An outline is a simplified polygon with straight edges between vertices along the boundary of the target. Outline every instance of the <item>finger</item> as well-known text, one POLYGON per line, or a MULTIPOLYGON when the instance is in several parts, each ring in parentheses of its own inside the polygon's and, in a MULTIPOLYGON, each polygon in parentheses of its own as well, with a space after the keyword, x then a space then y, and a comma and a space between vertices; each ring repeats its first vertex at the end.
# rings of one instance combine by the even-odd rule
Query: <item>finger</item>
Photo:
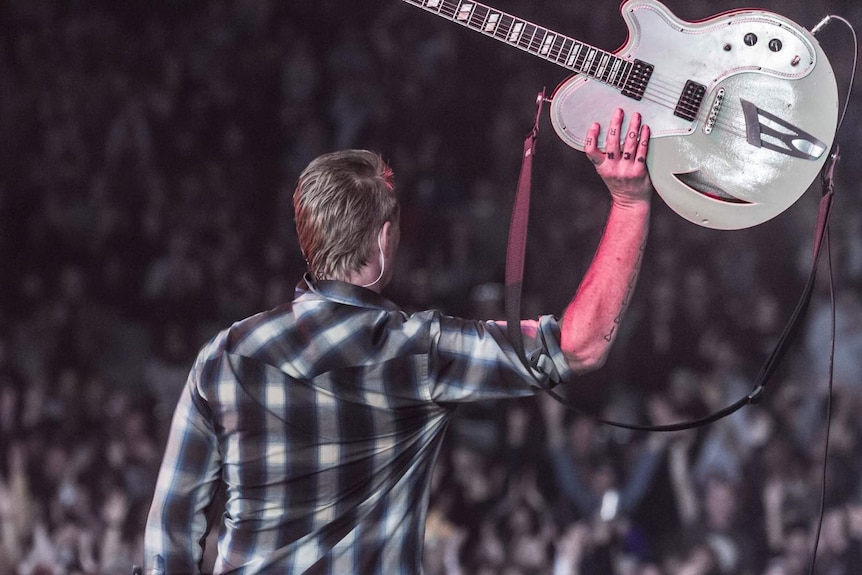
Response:
POLYGON ((644 124, 641 128, 640 133, 640 138, 636 153, 636 161, 642 164, 645 164, 651 135, 651 131, 648 125, 644 124))
POLYGON ((606 139, 605 148, 606 155, 609 160, 618 160, 620 156, 620 138, 624 116, 624 112, 621 108, 617 108, 612 115, 606 139))
POLYGON ((601 128, 599 123, 594 123, 588 130, 585 139, 584 151, 590 161, 597 166, 602 164, 606 156, 598 149, 598 140, 601 128))
POLYGON ((633 161, 636 154, 639 143, 639 138, 641 126, 641 115, 638 113, 634 113, 630 121, 623 146, 623 160, 633 161))

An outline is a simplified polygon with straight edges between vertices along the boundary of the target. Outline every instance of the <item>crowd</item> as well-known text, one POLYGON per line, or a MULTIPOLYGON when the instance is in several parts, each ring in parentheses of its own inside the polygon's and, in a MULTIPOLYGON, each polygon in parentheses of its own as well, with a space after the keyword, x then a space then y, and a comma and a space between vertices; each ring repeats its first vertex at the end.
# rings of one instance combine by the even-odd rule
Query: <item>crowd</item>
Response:
MULTIPOLYGON (((483 319, 501 317, 506 233, 523 138, 533 118, 535 93, 565 77, 565 71, 393 0, 361 3, 260 0, 127 3, 12 0, 0 4, 0 560, 0 572, 26 574, 125 574, 142 559, 142 532, 172 410, 196 351, 218 328, 288 299, 305 268, 293 230, 291 195, 298 172, 320 152, 353 146, 380 150, 396 170, 404 224, 399 269, 387 295, 409 310, 427 308, 483 319)), ((847 152, 838 172, 838 196, 828 253, 833 264, 837 316, 835 365, 829 363, 831 296, 825 264, 804 328, 758 404, 695 432, 643 433, 606 426, 599 417, 646 425, 702 416, 746 395, 791 312, 810 268, 816 190, 772 222, 740 232, 717 232, 688 224, 656 200, 650 240, 638 289, 608 365, 563 390, 584 412, 571 412, 548 397, 462 407, 438 462, 427 528, 425 561, 427 574, 794 575, 807 572, 815 546, 825 468, 825 498, 815 574, 850 575, 862 561, 862 427, 856 415, 862 407, 862 199, 857 192, 862 166, 847 152), (834 381, 828 460, 824 454, 830 372, 834 381)), ((545 122, 538 145, 523 315, 560 312, 592 255, 606 213, 607 197, 588 162, 557 140, 545 122)), ((625 37, 616 3, 501 2, 494 5, 610 50, 625 37)), ((862 9, 849 0, 818 0, 803 5, 759 2, 810 27, 828 12, 862 23, 862 9)), ((668 3, 682 17, 698 19, 733 7, 704 1, 668 3)), ((853 101, 841 136, 844 150, 862 145, 859 105, 853 101)))

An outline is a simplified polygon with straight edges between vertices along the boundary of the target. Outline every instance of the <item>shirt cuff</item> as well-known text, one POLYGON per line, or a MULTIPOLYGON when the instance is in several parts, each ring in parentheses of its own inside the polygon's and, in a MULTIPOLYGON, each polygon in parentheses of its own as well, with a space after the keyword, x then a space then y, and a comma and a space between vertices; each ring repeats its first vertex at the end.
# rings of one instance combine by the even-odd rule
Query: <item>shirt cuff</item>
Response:
POLYGON ((561 330, 558 319, 551 315, 544 315, 539 318, 537 341, 540 347, 530 354, 530 363, 536 375, 541 375, 552 387, 569 377, 572 371, 561 347, 561 330))

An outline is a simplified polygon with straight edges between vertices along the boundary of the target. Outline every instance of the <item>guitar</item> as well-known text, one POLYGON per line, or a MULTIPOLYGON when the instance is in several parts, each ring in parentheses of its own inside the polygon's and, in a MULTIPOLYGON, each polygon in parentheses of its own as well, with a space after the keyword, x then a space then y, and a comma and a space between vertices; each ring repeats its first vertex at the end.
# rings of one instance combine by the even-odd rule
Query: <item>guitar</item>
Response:
POLYGON ((698 22, 682 21, 656 0, 625 0, 620 9, 628 29, 628 40, 615 53, 606 51, 470 0, 403 0, 418 7, 575 72, 552 92, 549 117, 557 134, 566 144, 583 151, 585 135, 592 122, 609 118, 614 108, 623 107, 629 115, 638 111, 652 130, 651 151, 646 161, 656 190, 673 211, 695 224, 714 229, 739 229, 761 224, 786 210, 806 191, 827 159, 836 132, 839 105, 836 81, 830 63, 812 34, 788 19, 774 13, 751 9, 730 11, 698 22))

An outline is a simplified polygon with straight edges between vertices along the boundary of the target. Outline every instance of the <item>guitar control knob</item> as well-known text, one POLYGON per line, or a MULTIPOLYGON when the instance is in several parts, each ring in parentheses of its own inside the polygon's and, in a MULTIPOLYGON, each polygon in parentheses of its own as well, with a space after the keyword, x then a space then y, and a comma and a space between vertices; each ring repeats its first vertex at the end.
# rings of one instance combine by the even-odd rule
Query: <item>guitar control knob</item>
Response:
POLYGON ((753 46, 758 42, 758 38, 756 34, 752 33, 747 33, 744 37, 744 43, 748 46, 753 46))
POLYGON ((770 50, 773 52, 778 52, 782 49, 783 45, 781 41, 779 39, 775 38, 775 39, 770 40, 768 45, 770 50))

